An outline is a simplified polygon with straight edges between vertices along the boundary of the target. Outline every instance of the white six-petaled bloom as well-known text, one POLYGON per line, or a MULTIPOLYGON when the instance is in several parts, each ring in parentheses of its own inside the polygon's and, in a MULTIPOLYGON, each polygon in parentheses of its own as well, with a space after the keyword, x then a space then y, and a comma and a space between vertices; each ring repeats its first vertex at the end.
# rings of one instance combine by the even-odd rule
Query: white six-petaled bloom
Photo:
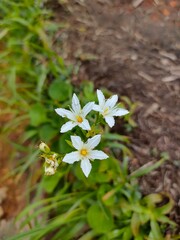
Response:
POLYGON ((71 121, 69 121, 62 126, 60 131, 63 133, 68 131, 77 126, 81 127, 84 130, 90 130, 91 128, 87 119, 86 120, 86 115, 93 109, 94 103, 95 102, 91 102, 87 103, 81 110, 81 106, 79 100, 76 95, 77 94, 73 94, 72 103, 72 107, 70 110, 62 109, 64 108, 59 108, 55 109, 56 113, 62 117, 65 117, 69 119, 71 121))
POLYGON ((102 160, 108 158, 108 155, 103 152, 104 151, 97 150, 93 150, 99 143, 101 139, 101 135, 99 134, 100 135, 96 135, 93 137, 88 139, 86 143, 83 142, 79 136, 71 136, 71 138, 72 144, 77 151, 76 151, 66 154, 62 161, 67 163, 72 164, 77 161, 81 161, 81 163, 80 165, 82 170, 86 177, 88 177, 92 167, 90 161, 91 160, 95 159, 102 160))
POLYGON ((117 95, 113 95, 113 96, 106 100, 104 96, 104 95, 101 90, 97 90, 97 95, 99 103, 99 105, 95 104, 94 105, 93 110, 97 111, 102 115, 106 122, 110 127, 113 127, 115 123, 114 117, 117 116, 122 116, 128 114, 129 112, 128 110, 121 108, 119 108, 116 104, 118 100, 118 96, 117 95))

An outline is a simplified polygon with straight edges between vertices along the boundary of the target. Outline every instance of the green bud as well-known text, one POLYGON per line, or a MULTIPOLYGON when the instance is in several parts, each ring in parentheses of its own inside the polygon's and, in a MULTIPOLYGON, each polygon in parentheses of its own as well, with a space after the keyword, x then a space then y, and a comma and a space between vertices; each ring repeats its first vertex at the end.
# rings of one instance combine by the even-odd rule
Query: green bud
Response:
POLYGON ((39 148, 42 152, 46 153, 49 153, 50 152, 50 148, 43 142, 41 142, 39 146, 39 148))

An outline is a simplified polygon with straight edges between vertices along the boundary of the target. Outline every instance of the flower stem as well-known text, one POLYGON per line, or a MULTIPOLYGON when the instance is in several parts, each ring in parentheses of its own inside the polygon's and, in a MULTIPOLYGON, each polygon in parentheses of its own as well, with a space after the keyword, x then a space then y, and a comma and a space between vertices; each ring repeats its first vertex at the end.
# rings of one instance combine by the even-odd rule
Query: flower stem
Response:
POLYGON ((98 111, 96 115, 95 125, 99 123, 99 118, 100 116, 98 111))

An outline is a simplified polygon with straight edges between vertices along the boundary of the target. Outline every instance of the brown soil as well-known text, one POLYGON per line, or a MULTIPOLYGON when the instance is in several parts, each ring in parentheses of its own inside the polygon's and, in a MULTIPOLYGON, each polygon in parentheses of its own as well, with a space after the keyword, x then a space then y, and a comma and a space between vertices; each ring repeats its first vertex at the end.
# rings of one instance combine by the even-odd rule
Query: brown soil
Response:
MULTIPOLYGON (((161 152, 166 152, 170 155, 170 159, 160 168, 141 180, 141 188, 143 193, 162 192, 168 192, 176 202, 176 206, 172 213, 172 217, 180 224, 180 149, 179 145, 180 141, 180 117, 179 113, 180 99, 180 87, 179 83, 180 77, 180 43, 179 39, 180 33, 179 2, 175 1, 146 0, 136 7, 134 7, 138 1, 101 0, 83 1, 78 0, 74 1, 64 1, 63 5, 53 3, 53 9, 56 13, 56 19, 61 22, 65 20, 70 26, 65 30, 59 32, 56 37, 55 41, 61 39, 63 43, 63 51, 58 50, 64 57, 72 62, 77 64, 80 68, 78 76, 74 78, 74 81, 89 79, 95 83, 96 88, 106 87, 116 94, 128 96, 133 102, 140 102, 134 117, 138 125, 131 135, 132 139, 132 148, 134 155, 130 168, 134 169, 150 161, 158 158, 161 152)), ((114 130, 121 133, 121 129, 117 124, 114 130)))
MULTIPOLYGON (((14 150, 7 139, 7 137, 5 134, 1 134, 0 139, 0 174, 1 178, 0 179, 0 239, 4 240, 11 236, 13 236, 16 232, 17 234, 17 224, 14 223, 15 218, 20 211, 24 207, 25 203, 25 197, 24 192, 25 186, 23 180, 25 179, 21 178, 21 180, 18 175, 14 176, 10 175, 12 171, 14 163, 12 165, 11 158, 15 154, 16 154, 14 150)), ((2 127, 7 120, 7 117, 6 119, 2 116, 1 115, 0 124, 2 127)))

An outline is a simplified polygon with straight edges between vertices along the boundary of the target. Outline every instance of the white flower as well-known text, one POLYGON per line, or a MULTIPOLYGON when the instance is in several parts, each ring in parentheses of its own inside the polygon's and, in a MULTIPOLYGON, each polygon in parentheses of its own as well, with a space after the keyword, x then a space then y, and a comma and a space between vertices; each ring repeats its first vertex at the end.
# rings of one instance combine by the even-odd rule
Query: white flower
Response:
POLYGON ((85 119, 86 115, 93 109, 94 103, 95 102, 91 102, 87 103, 81 110, 81 106, 79 100, 76 95, 77 94, 73 94, 72 102, 72 106, 71 110, 72 111, 61 108, 59 108, 55 109, 56 113, 62 117, 66 117, 71 121, 69 121, 62 126, 60 131, 63 133, 68 131, 78 125, 80 127, 84 130, 90 130, 91 128, 87 119, 85 119))
POLYGON ((77 151, 76 151, 66 154, 62 161, 67 163, 72 164, 77 161, 81 161, 81 166, 82 170, 86 177, 88 177, 92 167, 90 161, 90 160, 97 159, 101 160, 104 159, 108 158, 108 155, 103 152, 104 151, 96 150, 92 150, 99 144, 101 137, 101 135, 96 135, 93 137, 88 139, 86 143, 82 142, 81 138, 78 136, 71 136, 71 138, 72 144, 77 151))
POLYGON ((104 118, 107 124, 111 127, 113 127, 115 123, 114 117, 117 116, 121 116, 125 115, 129 113, 129 111, 125 109, 117 107, 116 104, 118 100, 118 96, 117 95, 113 95, 113 96, 106 100, 104 96, 104 95, 101 90, 97 90, 97 94, 99 102, 99 105, 95 104, 94 105, 93 110, 98 111, 104 118))
POLYGON ((53 167, 49 166, 45 166, 45 175, 46 175, 50 176, 48 175, 54 175, 56 171, 53 167))
POLYGON ((45 158, 45 175, 54 175, 56 171, 58 166, 59 166, 57 159, 58 158, 57 154, 54 153, 53 155, 45 158))

